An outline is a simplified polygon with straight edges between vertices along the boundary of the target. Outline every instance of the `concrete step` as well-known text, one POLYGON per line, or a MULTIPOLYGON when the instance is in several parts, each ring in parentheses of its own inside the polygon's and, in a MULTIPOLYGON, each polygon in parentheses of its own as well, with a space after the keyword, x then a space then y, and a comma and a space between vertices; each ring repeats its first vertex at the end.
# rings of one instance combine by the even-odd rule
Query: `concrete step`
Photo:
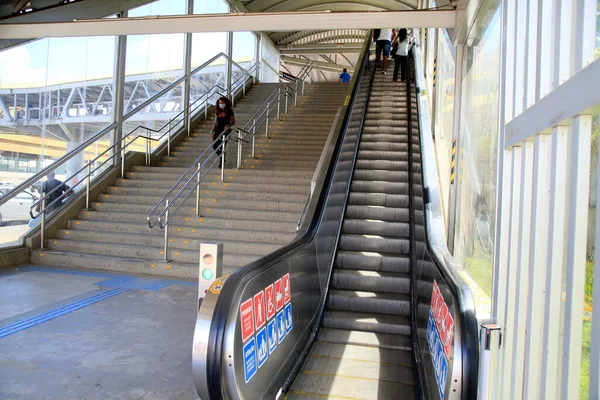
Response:
MULTIPOLYGON (((265 170, 257 169, 253 170, 235 169, 227 169, 226 173, 235 176, 235 175, 244 176, 250 175, 254 176, 277 177, 289 177, 293 178, 298 177, 305 177, 312 178, 313 173, 288 171, 272 170, 265 170)), ((158 166, 136 166, 129 171, 134 172, 145 172, 152 173, 160 171, 167 171, 170 173, 176 173, 180 175, 187 171, 188 167, 168 167, 166 168, 158 166)), ((211 171, 211 176, 220 176, 220 171, 211 171)))
MULTIPOLYGON (((193 263, 167 262, 135 258, 128 258, 87 253, 68 252, 46 249, 32 252, 32 262, 36 264, 77 268, 88 268, 115 271, 134 274, 145 274, 165 276, 170 276, 180 278, 198 279, 198 263, 193 263)), ((226 263, 223 268, 223 274, 231 273, 240 267, 231 266, 226 263)), ((243 264, 240 262, 234 262, 231 264, 243 264)), ((228 258, 235 259, 235 255, 228 258)))
MULTIPOLYGON (((208 201, 204 198, 200 205, 200 213, 203 215, 209 215, 214 218, 221 218, 261 220, 262 219, 267 220, 288 221, 293 222, 298 220, 299 212, 291 212, 276 210, 255 210, 247 208, 243 209, 236 209, 222 205, 220 201, 208 201)), ((122 204, 112 203, 103 203, 99 206, 93 202, 93 210, 101 212, 138 213, 148 213, 155 205, 122 204)), ((195 207, 193 207, 191 212, 190 208, 185 208, 179 211, 178 215, 185 215, 186 217, 195 216, 195 207)))
MULTIPOLYGON (((272 193, 256 191, 247 191, 239 192, 222 190, 222 186, 216 187, 202 185, 201 197, 207 199, 217 198, 221 200, 226 199, 230 199, 242 201, 294 202, 305 202, 309 190, 308 186, 303 194, 277 193, 272 193)), ((113 195, 125 196, 132 201, 137 201, 132 198, 142 197, 158 199, 157 202, 163 197, 166 192, 157 191, 152 189, 128 188, 123 187, 118 190, 120 191, 107 194, 98 195, 98 202, 108 202, 113 195)), ((195 197, 189 204, 194 206, 195 197)))
MULTIPOLYGON (((279 221, 240 219, 234 220, 210 216, 204 216, 213 210, 207 208, 202 210, 202 217, 176 215, 172 220, 172 224, 196 228, 202 227, 238 229, 243 229, 261 231, 286 232, 295 232, 296 226, 296 221, 283 222, 279 221)), ((146 221, 147 214, 143 213, 124 213, 91 211, 80 211, 79 219, 84 220, 117 221, 142 223, 146 221)))
MULTIPOLYGON (((275 193, 304 194, 308 191, 304 186, 296 185, 275 184, 263 183, 259 184, 251 183, 246 183, 234 181, 227 181, 223 182, 217 181, 201 183, 202 188, 208 190, 212 188, 218 188, 224 191, 255 191, 275 193)), ((111 194, 122 193, 127 190, 128 193, 151 194, 162 194, 167 193, 158 185, 153 188, 148 188, 148 183, 140 185, 136 184, 146 182, 144 181, 127 180, 123 181, 119 179, 116 184, 120 186, 109 186, 106 193, 111 194), (132 183, 132 185, 127 184, 132 183)), ((168 189, 172 187, 171 184, 161 187, 168 189)), ((294 165, 305 165, 308 163, 294 163, 294 165)), ((262 162, 267 160, 255 160, 262 162)), ((316 163, 312 165, 314 170, 316 163)), ((289 163, 280 163, 286 165, 289 163)))
MULTIPOLYGON (((310 185, 311 181, 310 177, 293 177, 279 176, 267 177, 252 173, 244 174, 235 173, 235 175, 230 172, 225 178, 228 181, 242 181, 246 183, 257 183, 264 182, 266 178, 269 183, 297 185, 310 185)), ((183 174, 169 171, 169 168, 162 168, 153 173, 147 172, 126 172, 125 178, 131 180, 168 180, 173 183, 179 179, 183 174)), ((208 175, 206 180, 211 181, 216 179, 220 179, 220 172, 215 172, 208 175)), ((185 174, 188 178, 196 171, 185 174)))
MULTIPOLYGON (((276 243, 283 245, 288 243, 293 240, 296 234, 295 232, 276 232, 223 228, 195 227, 180 225, 171 222, 170 237, 175 241, 188 241, 193 238, 205 240, 224 240, 233 241, 237 240, 276 243)), ((114 221, 92 220, 71 220, 68 225, 70 230, 78 229, 91 231, 153 234, 161 231, 156 228, 150 228, 146 222, 130 222, 114 221)))
MULTIPOLYGON (((137 233, 107 232, 77 229, 76 230, 64 229, 60 229, 57 234, 58 239, 70 241, 81 241, 99 243, 129 245, 140 245, 154 247, 162 249, 164 245, 164 231, 159 229, 155 229, 152 234, 143 234, 137 233)), ((256 255, 260 255, 267 254, 276 250, 283 245, 279 243, 272 243, 256 241, 250 241, 237 240, 233 241, 222 241, 225 253, 256 255)), ((204 242, 211 241, 211 239, 193 238, 186 239, 169 235, 169 248, 175 250, 186 250, 198 252, 200 244, 204 242)), ((49 242, 54 242, 54 239, 50 239, 49 242)), ((174 229, 169 229, 170 233, 174 229)))
MULTIPOLYGON (((93 254, 116 257, 133 258, 157 261, 164 259, 164 253, 162 246, 155 247, 140 245, 112 244, 108 246, 104 243, 65 240, 59 239, 53 239, 48 241, 47 247, 51 250, 66 252, 83 253, 93 254)), ((194 264, 199 262, 199 248, 194 250, 172 249, 168 249, 167 254, 167 259, 174 262, 194 264)), ((240 253, 224 252, 223 257, 223 264, 232 267, 240 267, 249 263, 259 258, 263 254, 252 254, 254 255, 240 253)))

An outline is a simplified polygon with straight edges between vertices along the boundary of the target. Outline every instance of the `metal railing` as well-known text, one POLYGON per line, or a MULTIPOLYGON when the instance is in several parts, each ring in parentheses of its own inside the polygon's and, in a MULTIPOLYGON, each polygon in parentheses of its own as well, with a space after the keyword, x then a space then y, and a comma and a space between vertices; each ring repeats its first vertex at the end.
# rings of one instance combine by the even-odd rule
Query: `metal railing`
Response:
MULTIPOLYGON (((146 165, 150 165, 152 152, 151 142, 167 143, 167 154, 170 155, 171 139, 182 128, 187 125, 187 134, 190 135, 191 122, 194 115, 198 115, 200 109, 204 107, 205 118, 207 118, 209 103, 212 96, 219 95, 225 96, 229 92, 233 99, 241 90, 245 95, 246 85, 251 78, 255 82, 255 76, 260 64, 256 63, 246 70, 232 61, 242 73, 232 84, 228 91, 217 84, 191 103, 158 129, 148 127, 143 125, 139 125, 85 164, 65 180, 65 182, 78 181, 65 193, 62 185, 55 188, 45 193, 31 205, 29 212, 31 218, 37 218, 41 216, 41 245, 43 249, 46 218, 47 214, 60 208, 63 200, 77 188, 85 184, 86 198, 86 209, 89 209, 90 199, 90 190, 92 179, 100 175, 106 168, 120 165, 122 178, 125 174, 125 163, 127 156, 127 150, 133 143, 139 139, 145 140, 146 165), (146 132, 140 136, 139 132, 146 132)), ((103 129, 69 153, 59 159, 49 166, 40 171, 12 190, 0 197, 0 205, 5 203, 76 156, 84 153, 89 146, 96 144, 120 124, 114 122, 103 129)), ((122 124, 138 113, 142 112, 148 107, 182 83, 222 57, 229 59, 224 53, 219 53, 201 65, 175 81, 165 88, 123 116, 122 124)))
POLYGON ((271 93, 255 113, 246 123, 243 127, 230 127, 230 133, 223 132, 197 157, 157 204, 147 215, 148 226, 152 228, 157 226, 165 230, 164 239, 164 260, 168 260, 168 225, 188 199, 195 193, 196 197, 195 204, 196 215, 199 215, 201 185, 220 159, 220 179, 224 182, 225 156, 232 143, 237 143, 237 168, 241 167, 242 161, 243 147, 245 143, 252 145, 252 158, 255 158, 255 141, 257 133, 264 125, 265 135, 269 139, 269 125, 271 118, 281 119, 282 96, 285 101, 285 113, 288 113, 288 98, 293 96, 295 105, 297 105, 297 95, 303 86, 299 81, 292 85, 283 84, 271 93))

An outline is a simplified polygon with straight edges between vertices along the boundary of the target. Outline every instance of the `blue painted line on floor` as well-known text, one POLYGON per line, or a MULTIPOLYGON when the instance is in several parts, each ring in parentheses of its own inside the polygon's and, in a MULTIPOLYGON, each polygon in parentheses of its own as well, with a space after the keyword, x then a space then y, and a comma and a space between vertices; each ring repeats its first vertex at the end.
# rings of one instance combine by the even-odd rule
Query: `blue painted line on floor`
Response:
POLYGON ((107 278, 107 280, 96 283, 95 285, 101 287, 105 287, 122 288, 138 290, 157 291, 172 285, 180 285, 192 287, 198 287, 197 281, 170 280, 158 278, 145 278, 128 275, 119 275, 105 272, 87 271, 48 268, 34 267, 23 267, 18 270, 28 272, 40 272, 64 274, 80 276, 103 278, 107 278))
POLYGON ((41 314, 7 326, 0 329, 0 338, 5 337, 35 326, 49 321, 101 301, 125 292, 130 289, 122 288, 118 288, 103 292, 98 294, 61 307, 49 311, 41 314))
POLYGON ((148 279, 130 276, 116 276, 116 277, 100 282, 96 283, 96 286, 105 287, 122 288, 151 291, 157 291, 169 286, 174 282, 168 281, 152 279, 148 279))

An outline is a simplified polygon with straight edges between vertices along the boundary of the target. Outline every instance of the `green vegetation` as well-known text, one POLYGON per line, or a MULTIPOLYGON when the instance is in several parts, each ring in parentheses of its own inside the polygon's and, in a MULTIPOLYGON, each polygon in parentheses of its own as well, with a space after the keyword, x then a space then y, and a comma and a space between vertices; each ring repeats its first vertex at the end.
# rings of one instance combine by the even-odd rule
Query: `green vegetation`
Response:
POLYGON ((582 347, 582 359, 581 363, 580 386, 580 400, 589 400, 589 384, 590 362, 591 329, 592 321, 584 321, 583 324, 582 347))
POLYGON ((589 259, 586 263, 586 268, 585 291, 585 301, 592 304, 593 291, 594 269, 594 261, 589 259))
POLYGON ((492 293, 493 267, 491 259, 467 257, 465 269, 469 275, 491 299, 492 293))

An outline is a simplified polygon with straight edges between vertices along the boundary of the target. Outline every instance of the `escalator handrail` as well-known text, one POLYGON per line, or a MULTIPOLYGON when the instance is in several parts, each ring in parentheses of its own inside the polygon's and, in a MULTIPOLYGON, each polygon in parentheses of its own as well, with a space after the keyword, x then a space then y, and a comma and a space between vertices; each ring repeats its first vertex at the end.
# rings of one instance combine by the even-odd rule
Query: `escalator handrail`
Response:
POLYGON ((440 212, 431 212, 432 210, 441 211, 441 204, 439 193, 439 181, 434 154, 433 136, 431 130, 431 121, 426 99, 419 99, 420 93, 425 91, 426 87, 421 59, 419 36, 415 29, 416 46, 413 47, 417 101, 422 161, 421 165, 422 171, 426 245, 434 259, 434 263, 444 278, 458 305, 459 324, 461 331, 460 337, 462 373, 462 399, 469 399, 477 398, 479 351, 478 337, 479 333, 474 300, 471 290, 467 283, 458 272, 460 266, 449 252, 445 239, 445 224, 440 212))
MULTIPOLYGON (((305 234, 291 243, 237 270, 227 277, 227 283, 223 287, 215 305, 212 322, 210 328, 207 352, 206 377, 210 398, 214 400, 222 399, 221 384, 222 359, 221 352, 229 311, 238 291, 243 285, 265 269, 290 257, 311 243, 319 228, 320 219, 327 197, 328 190, 323 190, 320 194, 311 222, 305 234)), ((369 58, 371 41, 370 36, 366 38, 361 57, 359 67, 354 75, 349 104, 345 105, 344 116, 339 123, 341 133, 348 129, 349 119, 356 94, 359 88, 358 79, 365 67, 369 58)), ((337 157, 341 150, 343 135, 339 135, 324 182, 324 187, 329 186, 335 169, 337 157)))

